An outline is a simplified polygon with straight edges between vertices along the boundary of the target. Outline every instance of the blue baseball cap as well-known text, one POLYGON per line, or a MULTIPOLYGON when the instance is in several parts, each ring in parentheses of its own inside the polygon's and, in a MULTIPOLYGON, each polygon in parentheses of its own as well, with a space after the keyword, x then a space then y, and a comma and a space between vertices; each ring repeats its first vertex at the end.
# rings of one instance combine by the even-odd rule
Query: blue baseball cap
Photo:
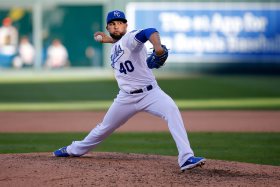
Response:
POLYGON ((114 11, 109 12, 107 16, 107 24, 113 21, 123 21, 125 23, 127 22, 124 12, 118 10, 114 10, 114 11))

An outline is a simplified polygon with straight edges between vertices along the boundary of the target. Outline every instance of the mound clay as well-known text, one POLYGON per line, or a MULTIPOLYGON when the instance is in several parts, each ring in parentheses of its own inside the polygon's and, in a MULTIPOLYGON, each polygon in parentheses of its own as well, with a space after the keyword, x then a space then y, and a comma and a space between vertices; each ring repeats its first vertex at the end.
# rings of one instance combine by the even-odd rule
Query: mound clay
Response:
POLYGON ((13 154, 4 154, 0 155, 1 168, 0 173, 0 186, 94 186, 280 186, 280 168, 275 166, 261 165, 226 161, 208 160, 204 166, 182 173, 179 169, 177 163, 177 157, 171 156, 144 155, 136 154, 112 153, 101 153, 93 152, 79 158, 59 158, 53 157, 51 153, 13 154))

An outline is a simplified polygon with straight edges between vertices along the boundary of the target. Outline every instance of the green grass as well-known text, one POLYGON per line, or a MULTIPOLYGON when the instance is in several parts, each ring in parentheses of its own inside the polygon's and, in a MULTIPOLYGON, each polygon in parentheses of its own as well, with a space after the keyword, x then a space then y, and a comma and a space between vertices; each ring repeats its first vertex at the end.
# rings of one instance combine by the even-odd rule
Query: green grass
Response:
MULTIPOLYGON (((280 110, 280 76, 199 76, 197 77, 190 77, 171 79, 159 79, 158 82, 161 88, 173 98, 181 109, 194 109, 198 110, 211 109, 259 109, 280 110)), ((108 79, 100 80, 92 80, 88 79, 80 80, 60 80, 52 81, 42 80, 34 81, 21 79, 17 81, 0 80, 0 111, 20 111, 24 110, 28 111, 37 110, 103 110, 108 108, 118 92, 117 84, 115 80, 108 79)))
MULTIPOLYGON (((280 133, 189 133, 189 139, 195 154, 211 159, 227 160, 263 164, 280 166, 280 150, 279 146, 280 138, 280 133)), ((103 142, 95 151, 102 152, 121 152, 130 153, 153 154, 177 156, 177 150, 174 142, 170 134, 166 132, 167 133, 115 133, 103 142)), ((0 153, 18 153, 41 152, 50 152, 62 146, 70 144, 74 140, 81 140, 87 134, 83 133, 41 133, 37 134, 29 133, 0 133, 0 153)))
MULTIPOLYGON (((239 109, 246 110, 258 110, 256 109, 265 110, 276 110, 280 109, 280 98, 255 98, 253 99, 222 99, 200 100, 175 100, 175 101, 180 109, 187 109, 198 110, 202 109, 207 110, 221 110, 228 109, 235 110, 239 109)), ((67 102, 50 102, 32 103, 34 102, 26 103, 0 103, 0 111, 57 111, 90 110, 103 110, 109 108, 113 101, 89 101, 67 102)))

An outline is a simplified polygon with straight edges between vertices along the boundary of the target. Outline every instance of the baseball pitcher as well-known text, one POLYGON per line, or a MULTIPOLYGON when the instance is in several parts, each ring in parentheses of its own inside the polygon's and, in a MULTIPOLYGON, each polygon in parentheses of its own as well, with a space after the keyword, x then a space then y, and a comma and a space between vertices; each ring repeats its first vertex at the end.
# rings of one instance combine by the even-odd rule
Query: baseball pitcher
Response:
POLYGON ((144 111, 159 117, 165 120, 176 144, 179 153, 178 158, 179 167, 182 171, 196 167, 201 166, 205 163, 206 159, 201 157, 195 157, 190 145, 180 112, 173 99, 164 92, 159 86, 151 69, 157 68, 161 68, 165 63, 168 56, 168 49, 161 43, 160 36, 155 28, 149 28, 141 30, 134 30, 127 33, 127 22, 124 12, 115 10, 108 13, 107 18, 107 24, 106 28, 110 36, 102 32, 96 32, 94 35, 95 40, 102 43, 112 43, 112 48, 110 57, 112 66, 120 91, 104 117, 102 122, 97 125, 82 141, 73 141, 70 145, 60 148, 52 153, 58 157, 81 156, 93 149, 107 137, 134 115, 138 112, 144 111), (148 58, 145 44, 148 41, 152 43, 154 49, 152 54, 148 58))

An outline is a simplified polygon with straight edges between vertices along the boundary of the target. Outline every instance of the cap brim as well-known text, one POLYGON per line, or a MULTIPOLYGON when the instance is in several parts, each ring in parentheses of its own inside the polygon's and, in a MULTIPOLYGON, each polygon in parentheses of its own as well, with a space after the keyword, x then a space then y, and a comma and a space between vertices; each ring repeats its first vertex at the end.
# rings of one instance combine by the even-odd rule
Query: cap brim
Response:
POLYGON ((108 22, 107 23, 107 24, 112 22, 113 21, 121 21, 125 23, 127 23, 127 20, 123 18, 115 18, 117 19, 113 19, 108 22))

